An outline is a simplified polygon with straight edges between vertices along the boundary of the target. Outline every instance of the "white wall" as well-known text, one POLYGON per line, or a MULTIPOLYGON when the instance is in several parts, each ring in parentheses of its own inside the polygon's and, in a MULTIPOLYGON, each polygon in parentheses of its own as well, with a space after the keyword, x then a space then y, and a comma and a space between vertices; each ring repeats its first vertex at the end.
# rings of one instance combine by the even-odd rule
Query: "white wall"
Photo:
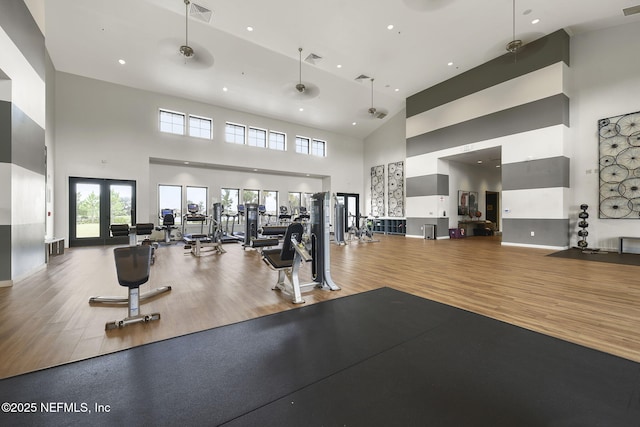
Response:
MULTIPOLYGON (((405 131, 406 111, 404 109, 392 117, 387 117, 384 124, 378 129, 365 138, 364 142, 363 171, 363 178, 364 186, 362 194, 365 196, 361 199, 363 204, 361 207, 363 213, 367 214, 371 212, 371 167, 381 165, 385 165, 385 175, 387 172, 387 164, 402 161, 406 161, 406 142, 405 131)), ((388 212, 388 204, 385 208, 385 212, 388 212)), ((385 203, 388 203, 386 196, 385 197, 385 203)))
POLYGON ((72 176, 136 180, 137 184, 137 204, 138 220, 155 220, 157 205, 157 184, 177 183, 181 176, 195 184, 211 186, 210 195, 221 187, 244 188, 254 185, 276 186, 279 191, 307 191, 360 192, 363 187, 363 174, 362 170, 363 142, 358 139, 210 105, 58 72, 56 76, 55 159, 55 235, 68 237, 68 178, 72 176), (214 119, 214 140, 208 140, 165 134, 158 131, 158 108, 164 108, 214 119), (224 143, 224 125, 227 121, 279 131, 287 134, 288 152, 224 143), (273 170, 303 175, 308 174, 319 178, 309 180, 296 177, 267 175, 259 172, 247 174, 216 171, 208 169, 185 168, 184 175, 171 171, 171 167, 149 164, 150 157, 164 159, 273 170), (323 158, 295 153, 295 135, 327 140, 327 157, 323 158))
POLYGON ((598 139, 598 120, 640 110, 640 55, 635 53, 635 46, 640 38, 640 25, 633 23, 576 36, 571 39, 571 140, 573 147, 573 163, 571 169, 571 184, 573 191, 571 210, 573 231, 572 242, 577 242, 577 216, 581 204, 585 203, 589 205, 589 246, 610 249, 617 248, 618 236, 640 236, 640 222, 636 219, 598 219, 599 186, 598 139))

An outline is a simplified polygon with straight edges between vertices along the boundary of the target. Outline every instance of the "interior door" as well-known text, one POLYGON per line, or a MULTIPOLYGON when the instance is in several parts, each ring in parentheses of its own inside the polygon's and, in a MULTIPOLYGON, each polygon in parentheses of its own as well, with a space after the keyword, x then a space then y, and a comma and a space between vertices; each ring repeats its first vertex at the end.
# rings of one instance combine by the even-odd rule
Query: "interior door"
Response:
POLYGON ((355 224, 356 227, 359 227, 359 217, 360 213, 359 206, 359 194, 355 193, 336 193, 336 197, 341 198, 344 204, 345 208, 344 229, 347 233, 352 224, 355 224))
POLYGON ((113 244, 128 244, 128 238, 124 237, 113 238, 110 234, 110 224, 127 224, 131 226, 135 225, 136 181, 89 178, 69 177, 69 192, 70 196, 69 205, 69 246, 83 246, 113 244))
POLYGON ((486 213, 485 215, 487 220, 492 221, 496 226, 496 230, 499 224, 498 222, 499 216, 499 192, 486 191, 486 213))

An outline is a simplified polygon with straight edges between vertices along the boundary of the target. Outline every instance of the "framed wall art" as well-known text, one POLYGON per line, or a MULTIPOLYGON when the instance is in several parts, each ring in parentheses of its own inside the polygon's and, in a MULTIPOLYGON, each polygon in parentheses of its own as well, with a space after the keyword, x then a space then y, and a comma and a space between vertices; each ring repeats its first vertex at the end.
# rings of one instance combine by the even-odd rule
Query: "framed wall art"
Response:
POLYGON ((374 216, 385 216, 384 191, 384 165, 371 167, 371 214, 374 216))
POLYGON ((614 219, 625 219, 640 218, 640 111, 623 115, 598 120, 599 146, 599 218, 614 219))
POLYGON ((404 161, 392 163, 388 163, 388 202, 389 206, 388 213, 389 217, 404 217, 404 161))

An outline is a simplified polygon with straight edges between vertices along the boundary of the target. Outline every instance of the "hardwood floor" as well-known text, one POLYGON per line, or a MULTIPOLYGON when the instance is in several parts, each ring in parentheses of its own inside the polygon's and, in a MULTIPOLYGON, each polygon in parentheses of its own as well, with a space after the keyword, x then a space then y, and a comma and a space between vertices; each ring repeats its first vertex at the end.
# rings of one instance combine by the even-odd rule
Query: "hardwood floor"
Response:
MULTIPOLYGON (((502 246, 498 236, 436 241, 380 235, 378 243, 357 243, 331 247, 331 275, 343 290, 334 292, 317 290, 305 293, 306 305, 386 286, 484 315, 529 329, 640 362, 640 284, 637 279, 640 267, 547 257, 552 250, 502 246)), ((225 254, 194 258, 179 245, 159 247, 149 283, 140 290, 171 284, 173 290, 141 305, 141 312, 160 311, 161 321, 127 326, 123 329, 105 332, 104 322, 125 318, 127 306, 97 306, 88 304, 89 297, 97 295, 126 295, 126 289, 117 285, 112 247, 73 248, 56 257, 42 270, 8 288, 0 288, 0 378, 112 352, 156 341, 299 307, 287 301, 281 293, 271 290, 278 274, 264 265, 256 251, 243 251, 241 245, 227 244, 225 254)), ((308 280, 309 265, 301 269, 301 277, 308 280)))

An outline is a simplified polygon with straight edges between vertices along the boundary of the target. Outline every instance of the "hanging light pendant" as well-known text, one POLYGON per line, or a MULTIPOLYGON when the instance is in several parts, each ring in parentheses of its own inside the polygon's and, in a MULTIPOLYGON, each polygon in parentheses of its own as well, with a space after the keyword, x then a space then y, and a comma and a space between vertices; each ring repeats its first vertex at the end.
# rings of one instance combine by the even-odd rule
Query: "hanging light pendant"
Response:
POLYGON ((373 95, 373 85, 374 79, 372 78, 370 79, 371 83, 371 106, 368 110, 368 113, 373 116, 374 115, 375 115, 377 110, 376 109, 374 106, 373 95))
POLYGON ((299 82, 296 86, 296 90, 300 93, 304 93, 306 89, 305 85, 302 83, 301 76, 301 72, 302 60, 301 58, 302 48, 299 48, 299 82))
POLYGON ((515 20, 515 6, 516 8, 515 1, 517 0, 513 0, 513 34, 512 41, 509 42, 506 46, 506 50, 511 53, 516 53, 522 48, 523 44, 522 40, 518 39, 516 39, 515 20))
POLYGON ((184 0, 185 6, 185 16, 186 22, 185 29, 185 44, 181 46, 179 51, 184 57, 188 59, 194 57, 194 51, 188 44, 188 11, 190 0, 184 0))

